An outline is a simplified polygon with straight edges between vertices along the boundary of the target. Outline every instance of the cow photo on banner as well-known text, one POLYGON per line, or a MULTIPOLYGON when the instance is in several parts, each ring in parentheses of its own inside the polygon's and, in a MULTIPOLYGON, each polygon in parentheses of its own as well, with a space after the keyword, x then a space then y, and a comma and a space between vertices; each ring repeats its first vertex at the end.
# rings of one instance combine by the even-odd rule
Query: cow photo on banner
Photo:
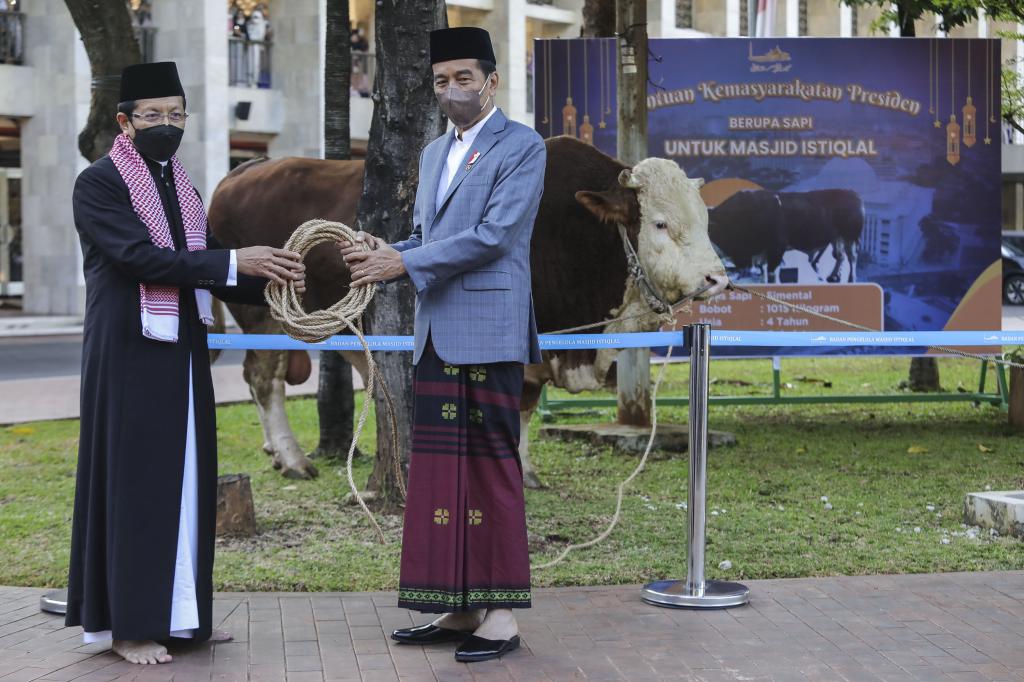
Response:
MULTIPOLYGON (((651 39, 648 97, 649 156, 675 160, 690 178, 704 178, 701 195, 709 210, 709 234, 734 283, 872 330, 983 330, 1000 328, 1000 247, 999 40, 982 39, 735 39, 651 39)), ((569 135, 614 157, 616 146, 616 47, 614 38, 536 41, 535 128, 545 137, 569 135)), ((678 313, 680 323, 707 322, 717 329, 773 331, 840 331, 850 327, 736 290, 678 313)), ((769 355, 839 353, 925 353, 925 348, 784 348, 715 349, 718 354, 769 355)))

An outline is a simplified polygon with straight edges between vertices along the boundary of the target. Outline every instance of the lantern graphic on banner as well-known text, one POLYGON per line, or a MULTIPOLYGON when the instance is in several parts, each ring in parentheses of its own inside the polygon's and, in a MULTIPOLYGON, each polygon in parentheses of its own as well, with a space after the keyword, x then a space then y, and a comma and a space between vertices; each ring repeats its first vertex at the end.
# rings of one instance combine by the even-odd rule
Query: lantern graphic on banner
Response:
POLYGON ((579 139, 583 142, 589 145, 593 145, 593 139, 594 127, 590 122, 590 118, 588 114, 584 114, 583 121, 579 129, 579 139))
POLYGON ((963 116, 963 143, 968 147, 972 147, 976 141, 976 107, 972 104, 972 99, 969 95, 962 110, 963 116))
POLYGON ((577 135, 576 122, 577 110, 572 101, 572 97, 567 97, 566 105, 562 109, 563 119, 563 134, 575 138, 577 135))
POLYGON ((946 125, 947 148, 947 161, 952 165, 956 165, 960 160, 960 127, 957 122, 955 114, 950 114, 950 122, 946 125))

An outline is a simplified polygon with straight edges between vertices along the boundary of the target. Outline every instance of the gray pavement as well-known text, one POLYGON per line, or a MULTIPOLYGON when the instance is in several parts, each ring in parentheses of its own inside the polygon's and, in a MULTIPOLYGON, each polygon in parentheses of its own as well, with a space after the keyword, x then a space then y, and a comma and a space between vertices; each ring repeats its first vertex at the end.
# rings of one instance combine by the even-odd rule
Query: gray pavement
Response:
POLYGON ((1024 680, 1024 571, 750 581, 752 604, 734 610, 704 612, 664 609, 641 603, 637 586, 536 589, 533 609, 519 613, 523 647, 500 661, 469 665, 453 662, 453 645, 408 648, 389 641, 388 632, 427 619, 396 607, 394 593, 275 594, 218 594, 215 601, 215 623, 236 635, 232 644, 172 645, 173 664, 142 668, 121 661, 102 644, 82 645, 80 628, 65 628, 60 617, 38 613, 39 589, 0 588, 0 682, 143 680, 271 680, 277 682, 307 682, 331 680, 630 680, 867 681, 1024 680))

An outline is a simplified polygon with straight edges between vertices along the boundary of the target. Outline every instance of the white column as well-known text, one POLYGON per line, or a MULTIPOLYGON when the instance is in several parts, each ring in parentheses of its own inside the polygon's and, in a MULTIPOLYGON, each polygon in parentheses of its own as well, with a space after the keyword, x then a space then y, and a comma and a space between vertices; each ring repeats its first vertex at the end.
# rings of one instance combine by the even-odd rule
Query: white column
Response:
POLYGON ((156 40, 157 59, 175 61, 186 93, 187 106, 190 116, 179 153, 180 158, 194 184, 208 204, 216 185, 228 171, 229 150, 228 57, 227 12, 225 4, 203 0, 176 0, 172 2, 160 1, 153 3, 153 21, 157 29, 156 40))
POLYGON ((799 36, 799 0, 786 0, 786 36, 793 37, 799 36))
POLYGON ((984 8, 978 8, 977 33, 977 37, 982 38, 988 38, 988 20, 984 8))
MULTIPOLYGON (((900 30, 897 22, 890 22, 888 29, 889 37, 900 37, 900 30)), ((894 2, 891 6, 892 11, 896 11, 896 6, 894 2)))
POLYGON ((843 4, 840 7, 840 37, 852 37, 853 33, 853 8, 847 5, 843 4))
POLYGON ((504 0, 494 3, 492 10, 487 13, 483 26, 490 33, 497 63, 497 70, 499 74, 499 85, 495 102, 512 119, 532 126, 532 116, 526 112, 526 20, 525 16, 526 0, 504 0))
POLYGON ((73 221, 71 196, 77 174, 88 165, 78 151, 77 136, 86 123, 90 98, 90 70, 83 46, 64 2, 57 0, 34 0, 25 4, 25 62, 35 70, 34 91, 25 94, 34 101, 33 115, 25 120, 21 140, 23 213, 22 217, 25 294, 23 302, 25 313, 75 315, 84 312, 84 281, 82 276, 80 247, 73 221))
POLYGON ((740 2, 746 0, 727 0, 726 11, 726 35, 730 37, 735 37, 740 35, 741 15, 740 2))
POLYGON ((941 30, 942 18, 940 15, 934 15, 934 35, 937 37, 948 37, 948 32, 941 30))
POLYGON ((323 158, 324 72, 324 43, 326 32, 325 16, 326 8, 323 0, 277 0, 269 5, 273 35, 271 47, 271 88, 282 93, 284 104, 283 130, 267 145, 271 157, 296 156, 323 158))

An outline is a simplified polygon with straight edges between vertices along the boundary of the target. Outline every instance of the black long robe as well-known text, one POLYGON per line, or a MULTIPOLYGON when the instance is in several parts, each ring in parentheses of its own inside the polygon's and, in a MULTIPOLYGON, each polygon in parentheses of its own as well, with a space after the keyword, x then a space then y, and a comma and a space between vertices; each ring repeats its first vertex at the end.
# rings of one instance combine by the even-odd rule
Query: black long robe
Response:
POLYGON ((78 176, 73 195, 74 218, 83 251, 86 293, 81 394, 81 423, 66 625, 82 625, 87 633, 111 630, 114 640, 159 640, 168 638, 181 503, 189 398, 189 369, 191 360, 196 437, 198 492, 198 545, 196 590, 200 627, 194 634, 197 642, 210 637, 217 472, 215 406, 205 327, 198 317, 194 288, 207 288, 224 300, 260 304, 264 280, 239 274, 237 287, 226 287, 230 255, 210 235, 207 251, 186 251, 181 215, 170 171, 147 160, 159 190, 177 250, 158 248, 151 243, 147 228, 134 211, 126 185, 109 157, 102 157, 78 176), (140 313, 139 282, 179 286, 179 339, 175 344, 143 337, 140 313))

